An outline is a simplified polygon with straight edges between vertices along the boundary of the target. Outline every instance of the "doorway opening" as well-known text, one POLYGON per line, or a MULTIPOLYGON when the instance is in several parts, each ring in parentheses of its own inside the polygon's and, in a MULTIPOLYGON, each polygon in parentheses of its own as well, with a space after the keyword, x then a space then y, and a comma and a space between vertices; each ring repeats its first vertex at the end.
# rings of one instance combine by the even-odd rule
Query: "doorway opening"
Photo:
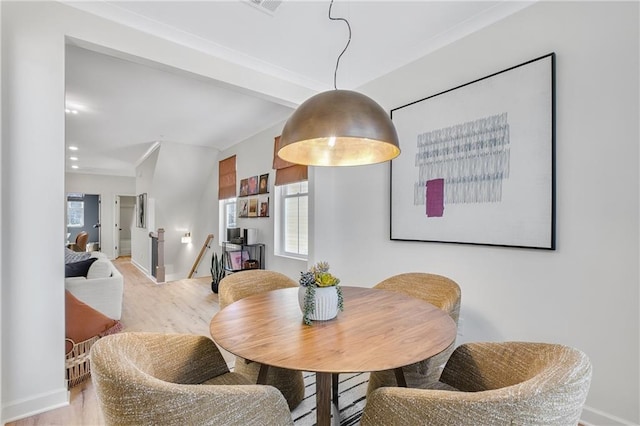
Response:
POLYGON ((101 197, 99 194, 67 193, 67 244, 74 242, 78 234, 84 231, 88 234, 88 239, 86 251, 100 251, 101 243, 101 226, 100 222, 101 212, 101 197))
POLYGON ((115 234, 114 238, 115 244, 115 258, 122 256, 131 256, 131 243, 132 229, 134 228, 136 199, 136 196, 118 195, 120 196, 116 196, 114 217, 115 219, 115 234))

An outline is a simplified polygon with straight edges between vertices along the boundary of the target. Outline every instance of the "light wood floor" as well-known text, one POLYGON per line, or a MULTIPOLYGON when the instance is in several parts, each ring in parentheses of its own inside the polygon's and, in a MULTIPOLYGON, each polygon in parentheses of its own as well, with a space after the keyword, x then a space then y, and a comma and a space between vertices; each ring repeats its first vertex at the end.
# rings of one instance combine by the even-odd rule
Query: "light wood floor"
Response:
MULTIPOLYGON (((115 266, 121 271, 124 277, 124 293, 123 312, 121 321, 126 331, 147 331, 188 333, 209 336, 209 323, 212 317, 219 309, 217 295, 211 291, 210 277, 183 280, 162 284, 157 284, 149 279, 138 269, 132 265, 129 257, 121 257, 114 261, 115 266)), ((71 388, 69 406, 6 424, 14 426, 35 425, 76 425, 104 425, 100 412, 91 379, 71 388)), ((222 350, 227 362, 233 362, 233 356, 222 350)))

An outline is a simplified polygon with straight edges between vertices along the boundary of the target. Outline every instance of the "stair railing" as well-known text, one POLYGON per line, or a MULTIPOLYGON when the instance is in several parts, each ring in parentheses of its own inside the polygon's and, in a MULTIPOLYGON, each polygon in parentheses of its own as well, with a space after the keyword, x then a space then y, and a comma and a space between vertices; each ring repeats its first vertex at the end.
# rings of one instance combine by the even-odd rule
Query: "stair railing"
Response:
POLYGON ((213 234, 208 234, 208 235, 190 271, 188 277, 189 279, 192 278, 194 273, 196 272, 197 268, 202 260, 203 257, 206 252, 210 247, 210 243, 213 239, 214 238, 213 234))

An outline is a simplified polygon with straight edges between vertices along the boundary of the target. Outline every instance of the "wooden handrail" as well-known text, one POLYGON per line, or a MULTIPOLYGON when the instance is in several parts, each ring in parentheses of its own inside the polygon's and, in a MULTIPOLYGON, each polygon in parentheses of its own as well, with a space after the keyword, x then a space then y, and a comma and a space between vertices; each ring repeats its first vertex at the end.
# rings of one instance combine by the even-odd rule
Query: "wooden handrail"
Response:
POLYGON ((192 267, 188 276, 188 278, 192 278, 193 274, 194 274, 206 251, 206 250, 211 247, 209 245, 211 241, 214 237, 213 234, 208 234, 208 235, 192 267))

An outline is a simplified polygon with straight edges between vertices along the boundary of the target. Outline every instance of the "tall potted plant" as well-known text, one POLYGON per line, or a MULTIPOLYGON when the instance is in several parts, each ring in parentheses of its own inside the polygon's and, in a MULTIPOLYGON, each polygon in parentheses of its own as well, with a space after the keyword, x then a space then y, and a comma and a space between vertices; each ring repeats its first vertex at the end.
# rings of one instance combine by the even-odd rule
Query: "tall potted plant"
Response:
POLYGON ((218 259, 218 254, 214 252, 211 259, 211 270, 210 268, 212 280, 211 285, 212 292, 218 293, 219 284, 221 280, 225 277, 225 272, 223 261, 223 255, 218 259))

